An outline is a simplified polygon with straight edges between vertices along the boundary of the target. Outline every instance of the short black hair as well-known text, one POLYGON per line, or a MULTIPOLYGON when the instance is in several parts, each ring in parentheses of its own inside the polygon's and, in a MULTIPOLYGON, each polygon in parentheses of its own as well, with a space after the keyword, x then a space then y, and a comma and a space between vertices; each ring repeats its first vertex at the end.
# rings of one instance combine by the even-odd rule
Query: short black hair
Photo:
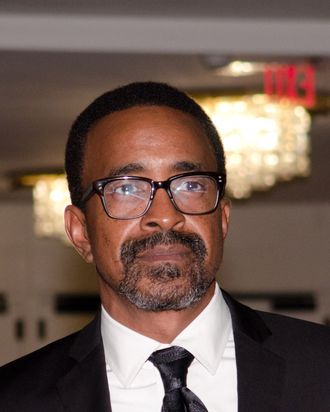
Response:
POLYGON ((81 200, 83 193, 82 180, 82 176, 84 164, 84 152, 87 135, 96 122, 106 116, 114 112, 138 106, 165 106, 179 110, 182 112, 189 114, 197 120, 203 128, 216 156, 218 173, 225 173, 225 159, 223 147, 218 132, 208 116, 198 104, 186 94, 175 88, 164 83, 148 82, 134 82, 107 92, 95 99, 77 118, 73 124, 70 131, 66 147, 65 162, 65 167, 72 204, 82 208, 81 200))

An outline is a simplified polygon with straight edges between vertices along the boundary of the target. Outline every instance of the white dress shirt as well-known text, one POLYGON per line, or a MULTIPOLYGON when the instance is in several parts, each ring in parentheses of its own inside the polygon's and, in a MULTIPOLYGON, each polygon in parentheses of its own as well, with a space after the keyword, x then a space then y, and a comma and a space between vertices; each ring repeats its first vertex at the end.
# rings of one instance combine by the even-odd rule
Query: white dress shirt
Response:
POLYGON ((187 378, 187 387, 195 393, 202 401, 210 412, 237 412, 237 377, 235 351, 230 312, 217 285, 215 293, 209 304, 173 341, 170 345, 162 344, 155 340, 140 334, 115 321, 102 306, 101 331, 104 346, 112 412, 160 412, 164 393, 163 385, 159 372, 148 359, 153 351, 175 345, 183 347, 193 354, 195 358, 189 368, 187 378))

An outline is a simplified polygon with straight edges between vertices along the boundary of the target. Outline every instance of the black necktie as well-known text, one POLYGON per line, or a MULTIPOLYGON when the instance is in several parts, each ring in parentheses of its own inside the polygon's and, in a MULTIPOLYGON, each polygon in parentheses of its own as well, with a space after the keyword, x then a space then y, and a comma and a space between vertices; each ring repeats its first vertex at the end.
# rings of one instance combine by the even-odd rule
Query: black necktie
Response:
POLYGON ((207 412, 206 408, 199 398, 190 390, 187 388, 186 383, 187 371, 194 357, 192 354, 183 348, 178 346, 174 346, 169 348, 153 352, 149 359, 159 371, 164 384, 165 394, 161 412, 207 412))

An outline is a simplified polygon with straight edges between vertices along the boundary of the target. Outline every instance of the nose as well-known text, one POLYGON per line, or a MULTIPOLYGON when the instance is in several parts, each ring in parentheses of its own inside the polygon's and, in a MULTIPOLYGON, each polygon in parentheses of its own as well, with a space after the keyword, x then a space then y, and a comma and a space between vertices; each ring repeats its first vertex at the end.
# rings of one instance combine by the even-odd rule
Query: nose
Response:
POLYGON ((169 197, 168 193, 164 189, 160 189, 156 191, 156 192, 151 205, 149 209, 145 215, 141 219, 141 226, 142 230, 147 231, 156 231, 179 230, 183 228, 185 221, 185 216, 180 211, 176 210, 172 202, 169 197))

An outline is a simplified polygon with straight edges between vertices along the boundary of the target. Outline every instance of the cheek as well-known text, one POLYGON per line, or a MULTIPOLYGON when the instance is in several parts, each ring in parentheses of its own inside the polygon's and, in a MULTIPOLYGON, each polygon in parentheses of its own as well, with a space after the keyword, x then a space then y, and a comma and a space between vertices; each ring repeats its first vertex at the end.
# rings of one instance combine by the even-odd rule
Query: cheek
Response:
POLYGON ((222 257, 223 245, 223 241, 222 226, 220 218, 218 219, 214 219, 210 227, 210 233, 208 249, 210 258, 215 256, 215 259, 220 259, 220 261, 222 257))
POLYGON ((90 223, 88 231, 95 263, 99 268, 108 271, 115 267, 117 271, 121 265, 120 256, 121 246, 127 239, 131 237, 132 230, 132 226, 134 226, 134 222, 126 221, 114 220, 107 217, 103 217, 99 219, 95 219, 90 223))
POLYGON ((221 214, 217 213, 208 215, 200 216, 198 220, 194 220, 192 228, 192 231, 196 233, 201 236, 205 243, 208 253, 207 260, 208 264, 212 267, 218 266, 222 256, 223 242, 222 229, 221 218, 221 214))

